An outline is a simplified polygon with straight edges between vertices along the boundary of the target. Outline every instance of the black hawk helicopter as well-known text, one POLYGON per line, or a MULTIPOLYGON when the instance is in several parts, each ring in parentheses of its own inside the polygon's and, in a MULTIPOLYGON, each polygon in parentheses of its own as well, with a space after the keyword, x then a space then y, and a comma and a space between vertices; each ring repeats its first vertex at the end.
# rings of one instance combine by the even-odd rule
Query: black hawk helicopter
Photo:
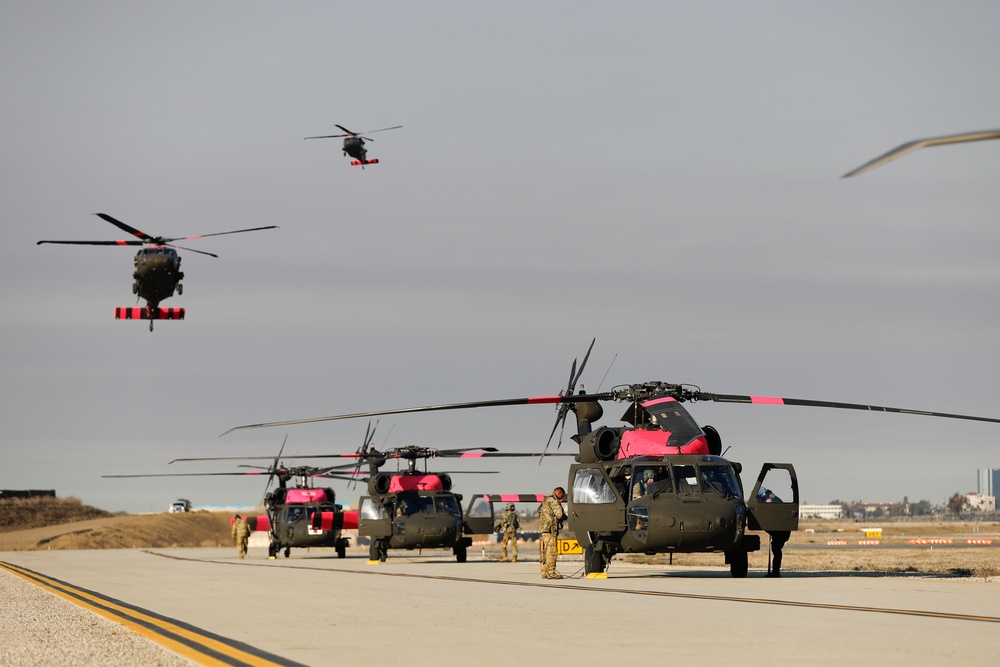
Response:
POLYGON ((155 319, 185 319, 185 308, 160 308, 159 303, 175 294, 182 295, 184 273, 180 271, 181 258, 175 249, 181 249, 218 258, 218 254, 172 245, 173 241, 193 239, 278 228, 275 225, 217 233, 171 238, 150 236, 104 213, 96 213, 97 216, 140 239, 138 240, 87 241, 41 240, 37 244, 142 246, 134 258, 134 267, 132 292, 140 299, 145 299, 147 303, 145 308, 118 307, 115 312, 116 319, 149 319, 151 332, 155 319))
POLYGON ((614 387, 610 392, 573 394, 589 355, 589 349, 578 373, 574 359, 567 389, 558 395, 481 401, 388 410, 241 426, 232 430, 408 413, 519 405, 558 404, 558 414, 543 455, 570 410, 576 414, 577 432, 572 438, 579 446, 576 462, 569 467, 568 523, 584 550, 584 567, 587 577, 603 576, 613 556, 619 553, 723 553, 734 578, 748 575, 748 553, 760 549, 760 537, 745 531, 784 532, 798 529, 799 483, 791 463, 764 463, 751 494, 745 499, 741 478, 742 466, 722 457, 722 439, 712 426, 699 426, 683 404, 701 401, 729 403, 807 406, 911 414, 1000 423, 1000 419, 837 402, 704 392, 695 386, 657 381, 614 387), (629 426, 592 427, 603 415, 602 400, 628 403, 623 419, 629 426), (775 487, 787 489, 784 493, 765 493, 775 487))
MULTIPOLYGON (((184 476, 222 476, 269 475, 262 504, 267 514, 259 516, 248 516, 247 520, 252 531, 267 532, 269 537, 268 558, 274 558, 282 549, 287 559, 292 548, 333 547, 339 558, 345 558, 349 540, 341 531, 357 528, 357 511, 345 510, 335 502, 336 496, 333 489, 315 487, 311 482, 319 469, 307 466, 289 467, 278 463, 280 451, 272 465, 255 471, 237 472, 144 474, 140 475, 104 475, 105 478, 161 477, 184 476), (321 513, 328 517, 324 527, 313 526, 313 517, 321 513), (273 491, 268 490, 274 478, 278 480, 278 487, 273 491), (293 487, 287 483, 294 478, 299 479, 293 487)), ((243 459, 248 457, 223 457, 214 459, 176 459, 170 463, 181 461, 243 459)))
POLYGON ((858 175, 882 165, 924 147, 993 139, 1000 139, 1000 129, 983 131, 970 132, 944 136, 920 139, 905 143, 849 172, 843 175, 842 178, 858 175))
MULTIPOLYGON (((396 126, 369 131, 355 133, 340 125, 335 124, 339 129, 343 130, 344 134, 329 135, 308 137, 304 139, 333 138, 344 138, 342 150, 345 156, 349 156, 354 158, 351 162, 351 166, 364 166, 368 164, 379 164, 379 159, 368 159, 365 145, 366 139, 361 135, 367 135, 375 132, 401 128, 403 126, 396 126)), ((366 141, 374 141, 370 137, 366 141)))
MULTIPOLYGON (((370 538, 370 562, 386 562, 389 549, 400 550, 451 549, 458 563, 466 562, 468 549, 472 543, 470 535, 491 533, 493 529, 492 515, 487 515, 478 509, 464 516, 461 506, 463 495, 453 491, 452 472, 430 472, 426 470, 426 460, 435 458, 540 457, 531 453, 504 453, 489 447, 450 449, 436 449, 412 445, 380 451, 369 444, 353 454, 339 454, 304 457, 300 458, 357 458, 358 462, 317 469, 313 476, 367 482, 367 494, 360 497, 357 516, 358 536, 370 538), (390 459, 406 460, 406 470, 387 472, 380 470, 390 459), (360 478, 360 466, 368 465, 367 478, 360 478), (425 460, 424 471, 417 470, 417 460, 425 460)), ((314 528, 326 527, 338 519, 335 515, 324 512, 313 515, 314 528)), ((492 475, 492 471, 462 471, 461 474, 476 473, 492 475)))

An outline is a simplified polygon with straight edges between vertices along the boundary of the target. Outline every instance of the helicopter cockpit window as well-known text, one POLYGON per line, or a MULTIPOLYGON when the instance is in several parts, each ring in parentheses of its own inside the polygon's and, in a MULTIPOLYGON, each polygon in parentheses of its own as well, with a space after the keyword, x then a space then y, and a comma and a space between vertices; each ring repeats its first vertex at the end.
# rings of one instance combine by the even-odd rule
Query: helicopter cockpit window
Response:
POLYGON ((368 520, 374 520, 387 519, 388 516, 382 504, 369 498, 365 498, 361 505, 360 512, 360 518, 368 520))
POLYGON ((462 516, 461 510, 455 497, 451 495, 444 495, 435 497, 435 502, 438 513, 448 514, 459 517, 462 516))
POLYGON ((741 497, 741 493, 738 482, 731 467, 727 465, 702 465, 699 467, 702 483, 702 487, 705 493, 718 493, 728 498, 737 497, 741 497))
POLYGON ((304 507, 289 507, 287 514, 287 521, 292 522, 297 521, 301 519, 305 516, 304 507))
POLYGON ((433 515, 435 512, 435 507, 434 498, 429 496, 419 496, 420 504, 420 511, 422 514, 433 515))
POLYGON ((695 467, 690 465, 673 465, 674 478, 678 496, 698 494, 700 490, 697 473, 695 467))
POLYGON ((421 511, 421 501, 419 497, 414 494, 402 494, 397 497, 396 504, 396 516, 409 516, 421 511))
POLYGON ((584 504, 606 504, 615 502, 615 494, 612 488, 600 471, 593 469, 581 469, 576 472, 573 483, 573 502, 584 504))
POLYGON ((669 469, 666 465, 644 465, 635 467, 632 477, 632 500, 645 495, 654 496, 663 493, 671 493, 673 489, 669 469))

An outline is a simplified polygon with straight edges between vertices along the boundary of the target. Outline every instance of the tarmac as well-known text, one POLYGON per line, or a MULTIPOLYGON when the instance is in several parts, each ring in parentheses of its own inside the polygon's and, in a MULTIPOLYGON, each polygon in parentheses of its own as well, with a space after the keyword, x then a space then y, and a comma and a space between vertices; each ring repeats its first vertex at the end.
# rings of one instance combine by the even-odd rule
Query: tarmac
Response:
POLYGON ((537 558, 511 564, 481 559, 475 551, 463 565, 442 551, 390 552, 387 563, 370 564, 366 551, 352 550, 345 559, 337 559, 331 550, 293 550, 291 557, 268 560, 263 549, 252 549, 248 560, 238 560, 234 548, 0 552, 0 563, 20 577, 37 577, 35 584, 84 590, 103 605, 124 609, 123 615, 155 619, 146 626, 173 625, 175 635, 191 635, 180 652, 196 662, 212 664, 191 653, 204 635, 213 641, 212 652, 236 656, 229 664, 458 665, 673 663, 764 665, 995 665, 1000 651, 1000 583, 993 580, 917 575, 883 575, 792 571, 777 580, 752 570, 746 579, 732 579, 727 568, 611 565, 606 579, 583 579, 581 560, 560 559, 561 580, 541 580, 537 558))

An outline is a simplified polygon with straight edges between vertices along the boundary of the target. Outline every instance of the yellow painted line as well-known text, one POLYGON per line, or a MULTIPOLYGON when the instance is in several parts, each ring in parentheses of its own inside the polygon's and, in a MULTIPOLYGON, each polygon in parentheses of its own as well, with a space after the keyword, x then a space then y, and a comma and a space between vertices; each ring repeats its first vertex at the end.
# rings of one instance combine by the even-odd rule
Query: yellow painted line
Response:
POLYGON ((275 665, 286 667, 299 664, 258 650, 250 646, 212 634, 189 625, 180 623, 151 612, 9 563, 0 562, 1 568, 66 600, 126 627, 135 633, 199 664, 210 666, 235 665, 240 666, 267 667, 275 665))

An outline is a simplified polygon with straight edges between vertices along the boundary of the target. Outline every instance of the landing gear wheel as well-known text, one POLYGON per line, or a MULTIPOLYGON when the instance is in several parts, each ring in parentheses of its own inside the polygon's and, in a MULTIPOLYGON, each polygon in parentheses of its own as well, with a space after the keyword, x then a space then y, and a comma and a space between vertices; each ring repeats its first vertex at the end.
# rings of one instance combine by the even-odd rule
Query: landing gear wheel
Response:
POLYGON ((346 558, 346 549, 345 545, 341 544, 336 544, 336 551, 338 558, 346 558))
POLYGON ((277 554, 278 548, 274 543, 270 543, 268 547, 268 554, 270 559, 275 558, 277 554))
POLYGON ((286 547, 284 551, 284 557, 287 558, 290 556, 290 548, 286 547))
POLYGON ((387 545, 377 541, 373 541, 370 546, 369 559, 373 561, 377 560, 380 562, 385 562, 387 558, 387 545))
POLYGON ((748 552, 744 550, 740 549, 733 553, 730 560, 731 576, 734 578, 746 578, 748 571, 748 552))
POLYGON ((467 547, 464 545, 454 546, 454 552, 456 559, 457 563, 465 563, 467 560, 467 547))

